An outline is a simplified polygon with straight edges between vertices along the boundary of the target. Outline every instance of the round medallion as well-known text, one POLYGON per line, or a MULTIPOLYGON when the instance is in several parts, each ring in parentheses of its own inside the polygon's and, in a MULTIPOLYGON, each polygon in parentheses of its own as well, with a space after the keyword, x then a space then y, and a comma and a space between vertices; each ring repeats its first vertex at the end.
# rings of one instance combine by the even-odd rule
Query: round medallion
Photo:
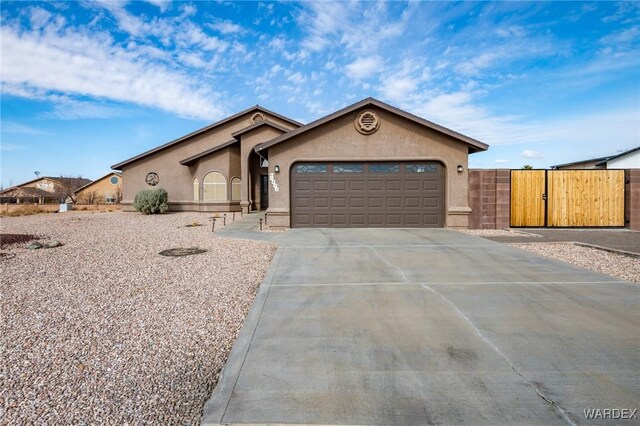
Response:
POLYGON ((380 124, 380 120, 378 116, 374 111, 370 110, 366 110, 359 113, 356 118, 354 124, 356 130, 362 134, 367 135, 371 134, 375 132, 379 129, 380 124))
POLYGON ((158 184, 159 182, 159 178, 158 174, 154 172, 151 172, 147 174, 145 179, 147 184, 151 186, 154 186, 158 184))

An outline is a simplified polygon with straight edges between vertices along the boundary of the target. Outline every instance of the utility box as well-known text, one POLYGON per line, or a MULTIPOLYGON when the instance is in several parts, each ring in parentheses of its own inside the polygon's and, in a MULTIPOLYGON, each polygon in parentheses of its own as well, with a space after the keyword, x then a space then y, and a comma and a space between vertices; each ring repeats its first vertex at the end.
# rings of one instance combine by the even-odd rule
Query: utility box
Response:
POLYGON ((64 203, 59 205, 59 212, 64 212, 71 211, 72 209, 72 204, 71 204, 64 203))

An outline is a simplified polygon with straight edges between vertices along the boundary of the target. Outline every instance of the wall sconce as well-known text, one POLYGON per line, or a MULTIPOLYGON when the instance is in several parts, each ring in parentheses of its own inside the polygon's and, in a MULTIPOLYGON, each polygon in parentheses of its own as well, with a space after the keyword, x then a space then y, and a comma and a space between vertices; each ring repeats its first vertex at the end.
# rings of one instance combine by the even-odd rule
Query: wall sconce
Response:
POLYGON ((458 165, 457 167, 457 171, 458 173, 462 173, 464 170, 463 166, 462 165, 458 165))
POLYGON ((279 173, 280 171, 279 165, 275 165, 274 168, 275 173, 279 173))

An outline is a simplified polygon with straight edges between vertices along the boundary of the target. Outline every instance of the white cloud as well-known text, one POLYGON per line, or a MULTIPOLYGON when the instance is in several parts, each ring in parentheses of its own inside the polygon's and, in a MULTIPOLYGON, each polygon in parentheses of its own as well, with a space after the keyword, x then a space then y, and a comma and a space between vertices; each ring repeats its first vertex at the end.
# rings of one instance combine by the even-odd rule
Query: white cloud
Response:
POLYGON ((30 126, 22 124, 16 122, 3 120, 2 125, 1 131, 4 133, 20 134, 37 135, 41 135, 46 134, 46 132, 30 126))
POLYGON ((229 20, 220 20, 215 22, 207 25, 211 28, 225 35, 232 34, 240 33, 244 31, 243 26, 236 24, 229 20))
POLYGON ((307 80, 307 78, 303 76, 300 72, 298 72, 291 74, 286 80, 290 81, 295 84, 299 85, 305 83, 307 80))
POLYGON ((544 155, 540 152, 532 150, 525 150, 520 154, 521 158, 528 159, 539 159, 544 158, 544 155))
POLYGON ((171 2, 171 0, 145 0, 146 2, 151 4, 159 8, 161 12, 165 12, 168 8, 171 2))
POLYGON ((494 163, 499 164, 504 164, 509 163, 509 160, 505 159, 496 159, 494 162, 494 163))
POLYGON ((64 31, 20 32, 8 25, 1 28, 2 75, 3 91, 7 89, 11 93, 60 93, 89 96, 134 103, 159 108, 185 116, 206 119, 220 118, 224 112, 219 106, 217 94, 209 87, 200 83, 197 78, 142 58, 126 49, 114 45, 110 37, 99 34, 88 35, 68 28, 64 31))
POLYGON ((94 102, 87 102, 79 101, 66 97, 52 96, 48 98, 54 102, 54 107, 53 111, 46 113, 45 116, 58 119, 65 120, 90 119, 105 119, 123 116, 127 112, 122 109, 94 102))
POLYGON ((348 76, 355 79, 363 79, 371 77, 373 74, 378 73, 382 71, 383 61, 379 56, 372 56, 368 57, 362 57, 357 59, 345 67, 345 71, 348 76))
POLYGON ((406 76, 393 75, 383 81, 381 91, 384 97, 393 101, 394 102, 401 102, 409 97, 417 88, 417 81, 410 77, 406 76))

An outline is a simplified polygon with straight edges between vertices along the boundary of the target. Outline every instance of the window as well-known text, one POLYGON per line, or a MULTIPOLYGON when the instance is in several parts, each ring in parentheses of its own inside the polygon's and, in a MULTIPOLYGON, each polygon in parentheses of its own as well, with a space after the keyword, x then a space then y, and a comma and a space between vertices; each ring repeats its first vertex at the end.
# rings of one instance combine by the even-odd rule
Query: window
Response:
POLYGON ((333 172, 336 173, 362 173, 365 167, 361 164, 337 164, 333 166, 333 172))
POLYGON ((407 164, 406 167, 407 172, 412 173, 436 173, 437 171, 437 165, 435 164, 407 164))
POLYGON ((111 196, 106 196, 105 201, 105 202, 109 204, 114 203, 116 202, 115 197, 111 196))
POLYGON ((119 181, 117 176, 112 176, 110 179, 110 183, 114 185, 117 185, 119 181))
POLYGON ((199 201, 200 197, 200 190, 199 181, 197 177, 193 179, 193 200, 195 201, 199 201))
POLYGON ((300 165, 296 165, 296 172, 299 173, 327 173, 327 165, 325 164, 298 164, 300 165))
POLYGON ((400 169, 400 165, 398 164, 370 164, 369 167, 369 172, 372 173, 399 173, 400 169))
POLYGON ((237 177, 234 177, 231 181, 231 200, 233 201, 237 201, 241 200, 241 179, 237 177))
POLYGON ((206 201, 223 201, 227 200, 227 184, 226 179, 221 173, 217 172, 211 172, 206 175, 203 181, 204 197, 202 198, 206 201))

